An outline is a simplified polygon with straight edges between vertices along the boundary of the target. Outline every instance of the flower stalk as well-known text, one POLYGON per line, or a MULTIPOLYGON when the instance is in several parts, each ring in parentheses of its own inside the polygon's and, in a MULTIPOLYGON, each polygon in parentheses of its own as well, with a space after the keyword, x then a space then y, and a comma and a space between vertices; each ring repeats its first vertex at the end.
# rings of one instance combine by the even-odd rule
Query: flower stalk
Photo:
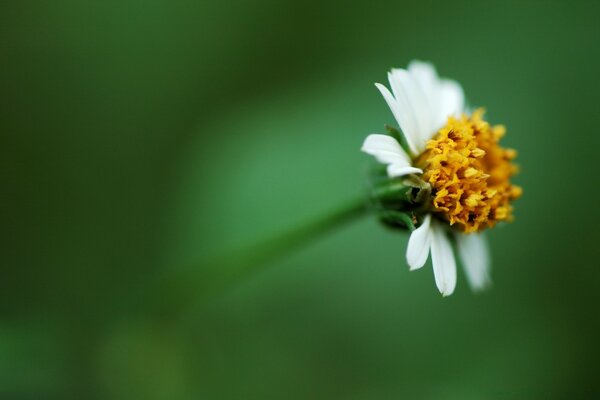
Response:
POLYGON ((360 198, 348 203, 336 210, 288 232, 276 235, 246 248, 221 255, 184 269, 166 271, 155 278, 149 286, 144 289, 142 297, 137 298, 135 302, 141 305, 150 304, 150 309, 142 311, 164 319, 177 318, 193 308, 219 295, 244 279, 265 269, 276 260, 367 214, 370 210, 366 199, 360 198))

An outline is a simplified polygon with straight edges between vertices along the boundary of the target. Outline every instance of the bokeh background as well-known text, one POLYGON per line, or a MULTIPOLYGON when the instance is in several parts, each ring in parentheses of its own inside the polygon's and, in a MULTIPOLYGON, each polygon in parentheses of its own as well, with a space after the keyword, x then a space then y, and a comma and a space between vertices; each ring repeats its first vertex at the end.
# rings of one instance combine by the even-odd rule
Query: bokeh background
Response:
MULTIPOLYGON (((600 3, 593 1, 399 1, 345 2, 258 0, 222 1, 3 1, 0 6, 0 193, 2 240, 0 279, 0 399, 392 399, 535 399, 591 398, 598 395, 599 326, 598 139, 600 3), (153 311, 180 289, 157 280, 186 269, 200 273, 219 267, 210 257, 243 247, 327 213, 363 192, 369 159, 358 151, 364 137, 394 120, 372 82, 385 81, 386 71, 416 58, 434 62, 441 74, 461 81, 471 104, 486 106, 490 122, 507 125, 506 145, 518 149, 524 197, 516 204, 516 222, 489 232, 494 264, 494 288, 484 294, 472 294, 460 273, 456 294, 443 300, 435 288, 430 266, 409 274, 404 258, 407 235, 382 228, 374 218, 363 218, 284 257, 225 292, 167 318, 153 311), (149 297, 140 294, 153 280, 159 282, 149 297)), ((195 294, 202 299, 207 285, 199 284, 195 294)))

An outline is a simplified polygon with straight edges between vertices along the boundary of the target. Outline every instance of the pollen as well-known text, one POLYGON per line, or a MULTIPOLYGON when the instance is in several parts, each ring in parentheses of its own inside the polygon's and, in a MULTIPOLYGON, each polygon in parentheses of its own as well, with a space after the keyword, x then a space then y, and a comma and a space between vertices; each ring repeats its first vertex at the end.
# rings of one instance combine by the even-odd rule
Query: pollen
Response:
POLYGON ((506 132, 502 125, 492 126, 482 119, 485 110, 479 108, 470 116, 464 115, 459 118, 450 117, 445 127, 440 130, 434 138, 427 143, 426 150, 417 158, 416 163, 424 170, 423 179, 432 185, 432 209, 453 226, 467 233, 480 231, 486 228, 490 228, 502 221, 509 221, 513 219, 511 202, 521 196, 523 190, 518 186, 511 184, 510 178, 518 172, 517 166, 512 162, 516 155, 516 150, 500 147, 499 142, 506 132))

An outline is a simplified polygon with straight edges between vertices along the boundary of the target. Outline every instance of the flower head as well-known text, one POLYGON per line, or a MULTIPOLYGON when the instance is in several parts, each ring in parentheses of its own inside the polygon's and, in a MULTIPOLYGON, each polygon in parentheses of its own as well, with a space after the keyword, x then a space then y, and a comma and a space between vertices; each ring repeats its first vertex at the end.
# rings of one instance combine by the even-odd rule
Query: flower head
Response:
POLYGON ((483 108, 468 114, 464 107, 464 96, 461 86, 455 81, 439 78, 432 64, 414 61, 405 69, 393 69, 388 75, 391 92, 384 85, 376 84, 391 110, 403 134, 392 128, 388 129, 391 135, 370 134, 363 143, 362 150, 386 165, 386 179, 377 193, 385 192, 387 196, 375 195, 384 220, 413 229, 407 248, 407 261, 411 270, 422 268, 431 253, 436 286, 444 296, 452 294, 456 284, 456 263, 452 246, 455 242, 470 285, 477 291, 490 283, 489 273, 490 265, 486 242, 481 231, 494 226, 499 222, 512 220, 512 201, 521 196, 521 188, 512 184, 509 179, 518 171, 512 161, 517 153, 513 150, 500 147, 499 142, 505 132, 504 126, 492 126, 483 119, 483 108), (416 230, 413 221, 418 224, 416 230))

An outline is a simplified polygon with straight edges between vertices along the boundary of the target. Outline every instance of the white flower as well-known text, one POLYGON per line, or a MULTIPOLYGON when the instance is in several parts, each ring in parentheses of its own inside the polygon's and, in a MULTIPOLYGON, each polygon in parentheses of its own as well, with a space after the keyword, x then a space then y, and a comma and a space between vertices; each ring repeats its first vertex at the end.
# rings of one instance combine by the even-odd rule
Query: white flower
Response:
MULTIPOLYGON (((428 63, 412 61, 406 69, 392 69, 388 76, 392 93, 386 87, 378 83, 376 85, 390 108, 404 135, 411 154, 407 154, 395 139, 386 135, 372 134, 367 137, 361 150, 373 156, 380 162, 387 165, 387 173, 390 178, 411 174, 422 174, 424 170, 412 164, 412 160, 425 151, 427 142, 431 139, 444 127, 451 116, 458 118, 464 113, 464 96, 461 86, 455 81, 439 78, 433 66, 428 63)), ((474 290, 484 289, 490 282, 489 272, 490 264, 486 241, 481 233, 464 233, 457 229, 449 229, 449 224, 427 213, 418 228, 412 232, 408 244, 406 258, 411 270, 419 269, 425 264, 430 253, 432 262, 436 286, 444 297, 452 294, 456 285, 456 263, 449 235, 453 235, 469 283, 474 290)))

